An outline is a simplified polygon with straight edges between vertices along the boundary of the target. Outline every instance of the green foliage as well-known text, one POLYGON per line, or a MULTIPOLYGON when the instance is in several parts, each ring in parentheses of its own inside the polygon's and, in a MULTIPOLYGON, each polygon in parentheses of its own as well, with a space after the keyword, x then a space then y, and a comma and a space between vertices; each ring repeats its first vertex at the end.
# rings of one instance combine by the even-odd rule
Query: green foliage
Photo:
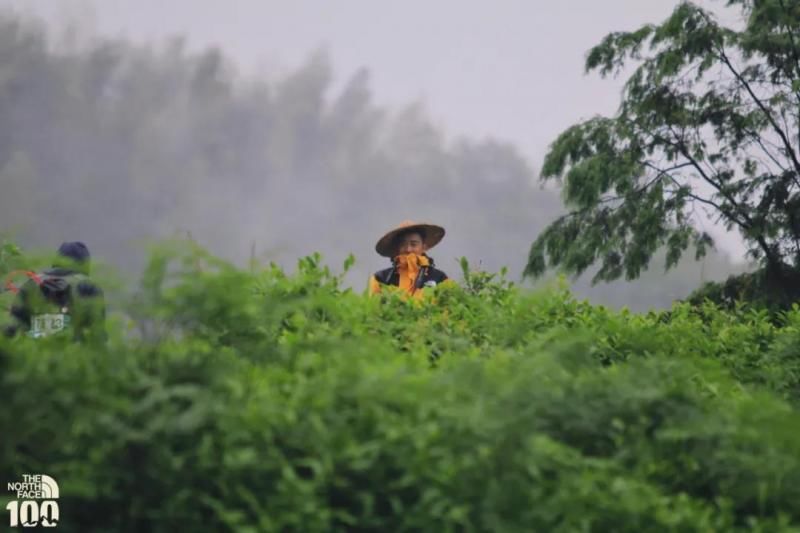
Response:
POLYGON ((15 243, 4 240, 0 240, 0 275, 4 275, 17 268, 22 254, 20 248, 15 243))
POLYGON ((757 308, 768 309, 774 313, 789 309, 800 300, 800 270, 785 266, 781 276, 770 275, 769 270, 762 268, 753 272, 732 276, 723 282, 707 282, 688 296, 687 301, 693 304, 699 304, 705 300, 709 300, 722 307, 730 309, 740 304, 744 304, 757 308))
MULTIPOLYGON (((6 279, 9 273, 17 269, 22 254, 18 246, 11 242, 0 240, 0 313, 7 314, 12 304, 13 298, 13 294, 6 288, 6 279)), ((1 328, 5 320, 0 317, 0 326, 1 328)))
POLYGON ((341 287, 341 276, 324 266, 319 255, 302 258, 291 276, 275 265, 241 270, 196 248, 172 244, 155 249, 131 314, 138 325, 147 319, 159 325, 134 336, 115 323, 107 347, 65 344, 57 339, 0 341, 0 435, 0 476, 8 480, 33 471, 50 474, 61 483, 61 529, 68 531, 419 531, 796 531, 800 524, 800 412, 800 307, 787 310, 775 324, 766 312, 677 304, 667 313, 616 312, 573 299, 562 282, 538 293, 525 292, 490 273, 476 271, 462 258, 464 280, 434 288, 423 301, 360 295, 341 287))
POLYGON ((459 264, 461 268, 464 289, 470 294, 490 297, 494 299, 506 294, 515 285, 506 279, 507 273, 507 268, 503 267, 497 274, 478 269, 471 269, 467 258, 462 256, 459 260, 459 264))
POLYGON ((760 261, 779 285, 793 283, 782 273, 800 267, 800 150, 796 133, 800 127, 800 90, 796 81, 800 75, 800 19, 796 2, 730 0, 728 5, 740 9, 747 26, 739 32, 721 25, 711 13, 688 1, 677 6, 670 17, 659 25, 647 25, 635 31, 611 33, 587 54, 586 69, 605 75, 616 74, 631 63, 638 64, 627 81, 619 111, 612 117, 594 118, 565 130, 553 143, 542 167, 542 179, 562 179, 564 201, 573 210, 546 228, 531 246, 525 274, 539 277, 551 267, 559 267, 572 274, 580 274, 594 264, 601 265, 592 282, 637 278, 659 249, 666 249, 666 270, 676 266, 685 250, 693 247, 696 259, 703 257, 714 243, 710 235, 696 229, 700 214, 742 234, 751 257, 760 261))
POLYGON ((0 238, 0 309, 6 310, 10 304, 8 303, 11 295, 7 294, 6 283, 6 278, 9 273, 18 269, 20 265, 22 254, 18 246, 12 242, 0 238))

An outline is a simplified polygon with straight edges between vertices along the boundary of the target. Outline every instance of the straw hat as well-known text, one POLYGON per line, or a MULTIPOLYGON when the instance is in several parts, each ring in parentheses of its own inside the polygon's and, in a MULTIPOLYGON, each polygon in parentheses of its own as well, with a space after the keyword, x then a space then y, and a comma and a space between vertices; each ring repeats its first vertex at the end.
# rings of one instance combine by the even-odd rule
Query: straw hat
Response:
POLYGON ((386 233, 377 243, 375 247, 378 254, 387 257, 392 257, 394 252, 393 248, 394 240, 399 234, 411 231, 420 231, 424 236, 424 241, 428 249, 433 247, 441 241, 445 234, 445 230, 442 226, 424 223, 419 223, 408 220, 402 222, 395 228, 386 233))

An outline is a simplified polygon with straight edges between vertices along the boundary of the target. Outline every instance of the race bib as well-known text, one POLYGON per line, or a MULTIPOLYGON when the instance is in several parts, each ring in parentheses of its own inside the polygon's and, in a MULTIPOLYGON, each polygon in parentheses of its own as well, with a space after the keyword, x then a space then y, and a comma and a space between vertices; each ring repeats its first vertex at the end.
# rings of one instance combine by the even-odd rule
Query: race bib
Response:
POLYGON ((30 337, 39 338, 49 336, 64 330, 69 325, 69 315, 61 313, 57 314, 43 314, 33 316, 31 320, 31 329, 28 334, 30 337))

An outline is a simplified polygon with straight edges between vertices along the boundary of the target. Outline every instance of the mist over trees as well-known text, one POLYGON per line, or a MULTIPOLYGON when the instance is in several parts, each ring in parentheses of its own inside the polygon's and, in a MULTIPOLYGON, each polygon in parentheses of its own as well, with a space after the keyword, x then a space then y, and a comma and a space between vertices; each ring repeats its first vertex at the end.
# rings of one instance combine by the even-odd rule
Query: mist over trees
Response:
MULTIPOLYGON (((321 51, 288 75, 271 79, 240 76, 233 62, 218 50, 191 52, 179 38, 153 46, 140 46, 117 40, 93 38, 76 45, 52 36, 39 22, 0 11, 0 231, 9 232, 25 246, 52 248, 63 240, 85 240, 95 254, 132 273, 144 262, 143 240, 188 235, 213 252, 240 263, 252 255, 291 267, 298 257, 318 250, 335 267, 351 252, 358 260, 347 280, 359 291, 366 285, 367 274, 385 265, 372 248, 380 235, 404 218, 427 220, 446 226, 449 234, 431 254, 440 267, 454 277, 459 273, 455 258, 463 255, 482 268, 495 271, 506 264, 515 280, 522 273, 531 239, 564 211, 559 193, 537 186, 535 169, 512 145, 489 139, 450 138, 437 127, 418 103, 401 110, 382 109, 372 101, 368 70, 356 71, 343 86, 334 89, 332 64, 321 51)), ((619 282, 589 287, 590 273, 575 283, 576 292, 598 302, 640 308, 668 305, 706 280, 723 278, 734 270, 725 257, 711 252, 702 264, 685 259, 667 276, 658 257, 636 283, 619 282)))

